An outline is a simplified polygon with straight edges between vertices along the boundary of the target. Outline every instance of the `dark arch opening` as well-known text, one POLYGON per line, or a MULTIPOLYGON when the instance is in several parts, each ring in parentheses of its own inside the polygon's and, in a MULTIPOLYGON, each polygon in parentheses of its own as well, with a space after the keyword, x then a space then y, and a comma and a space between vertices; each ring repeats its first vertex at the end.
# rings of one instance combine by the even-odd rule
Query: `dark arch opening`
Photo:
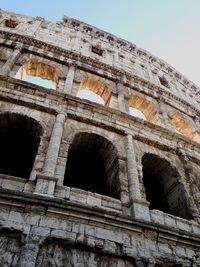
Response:
POLYGON ((146 192, 146 197, 150 204, 150 209, 156 209, 182 218, 189 219, 190 217, 187 202, 186 193, 183 185, 180 179, 180 175, 174 166, 171 165, 167 160, 159 158, 158 156, 151 154, 145 154, 142 159, 143 169, 143 180, 146 192))
POLYGON ((119 169, 117 151, 111 142, 101 136, 96 134, 86 133, 78 133, 74 138, 69 150, 67 163, 65 172, 64 185, 81 189, 88 191, 95 192, 104 195, 119 199, 120 195, 119 176, 119 169))
POLYGON ((40 137, 42 133, 42 128, 38 122, 33 119, 23 115, 17 114, 8 113, 0 114, 0 173, 3 174, 25 178, 29 178, 33 165, 40 141, 40 137))

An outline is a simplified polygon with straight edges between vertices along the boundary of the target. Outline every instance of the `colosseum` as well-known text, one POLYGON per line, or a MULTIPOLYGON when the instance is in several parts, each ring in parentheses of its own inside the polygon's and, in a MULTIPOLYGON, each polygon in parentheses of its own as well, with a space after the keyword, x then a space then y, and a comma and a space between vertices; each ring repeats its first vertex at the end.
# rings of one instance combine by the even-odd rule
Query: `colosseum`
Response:
POLYGON ((0 267, 62 267, 66 266, 71 267, 196 267, 200 265, 200 88, 164 61, 131 43, 90 25, 65 16, 60 22, 54 23, 49 22, 40 17, 30 17, 0 10, 0 149, 1 153, 0 170, 0 267))

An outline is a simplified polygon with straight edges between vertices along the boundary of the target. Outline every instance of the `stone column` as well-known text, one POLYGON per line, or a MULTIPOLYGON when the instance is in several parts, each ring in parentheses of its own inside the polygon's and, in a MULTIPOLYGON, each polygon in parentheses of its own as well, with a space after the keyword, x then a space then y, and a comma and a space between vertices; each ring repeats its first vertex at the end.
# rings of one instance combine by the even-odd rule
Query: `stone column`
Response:
POLYGON ((126 108, 124 94, 124 88, 122 83, 121 82, 117 82, 116 87, 117 87, 118 97, 118 107, 120 111, 125 112, 126 112, 126 108))
POLYGON ((136 160, 135 155, 134 148, 133 139, 131 134, 127 134, 127 138, 126 136, 127 142, 126 150, 127 156, 127 170, 129 183, 129 187, 130 199, 132 200, 137 199, 141 199, 141 195, 139 187, 139 182, 137 168, 136 160))
POLYGON ((149 203, 143 199, 142 200, 140 189, 139 179, 138 174, 136 158, 135 153, 135 149, 132 135, 128 133, 126 137, 126 143, 127 163, 127 173, 129 185, 129 194, 130 200, 131 210, 133 217, 137 219, 141 219, 146 221, 150 221, 149 208, 148 210, 149 203))
POLYGON ((65 120, 65 116, 63 113, 59 113, 56 118, 53 128, 49 144, 45 160, 42 174, 37 175, 37 180, 36 184, 35 193, 40 194, 51 196, 53 196, 55 187, 57 180, 54 176, 57 162, 60 145, 63 132, 64 124, 65 120))
POLYGON ((9 75, 10 72, 15 63, 19 57, 21 53, 23 46, 23 44, 19 44, 15 47, 14 51, 7 60, 5 64, 3 66, 1 70, 1 74, 7 76, 5 75, 9 75))
POLYGON ((161 123, 169 130, 170 130, 174 131, 174 129, 171 122, 170 116, 168 114, 166 107, 165 102, 162 96, 160 95, 158 98, 159 109, 160 119, 161 123))
POLYGON ((56 118, 53 128, 49 144, 48 148, 44 165, 43 170, 43 174, 46 175, 50 176, 54 176, 58 155, 59 150, 62 136, 65 119, 65 115, 63 113, 59 113, 56 118))
POLYGON ((72 89, 75 73, 75 65, 70 65, 69 68, 66 79, 64 86, 64 88, 63 92, 67 94, 71 94, 72 93, 72 89))

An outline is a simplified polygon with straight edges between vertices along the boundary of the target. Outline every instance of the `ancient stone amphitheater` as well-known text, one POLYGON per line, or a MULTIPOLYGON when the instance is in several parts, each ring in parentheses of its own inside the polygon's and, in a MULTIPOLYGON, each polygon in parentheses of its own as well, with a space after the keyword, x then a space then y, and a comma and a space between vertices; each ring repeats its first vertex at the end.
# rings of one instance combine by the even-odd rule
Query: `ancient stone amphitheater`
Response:
POLYGON ((135 45, 94 27, 67 17, 55 24, 38 17, 34 18, 11 13, 0 10, 0 139, 0 266, 21 266, 25 267, 44 266, 104 267, 179 266, 196 267, 200 265, 200 89, 167 63, 135 45))

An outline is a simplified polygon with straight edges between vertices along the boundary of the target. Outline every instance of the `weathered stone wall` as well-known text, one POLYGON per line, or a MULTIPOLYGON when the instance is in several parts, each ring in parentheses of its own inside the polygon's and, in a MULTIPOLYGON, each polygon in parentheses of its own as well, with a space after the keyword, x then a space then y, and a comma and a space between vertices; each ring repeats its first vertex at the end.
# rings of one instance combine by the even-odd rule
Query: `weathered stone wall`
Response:
POLYGON ((8 200, 9 194, 1 191, 1 196, 5 198, 1 205, 1 216, 2 220, 1 237, 4 246, 1 246, 1 254, 2 262, 8 262, 8 266, 12 266, 10 262, 15 260, 21 266, 45 266, 49 264, 52 266, 65 266, 67 263, 70 266, 104 266, 104 264, 110 266, 154 266, 155 262, 160 266, 176 266, 175 264, 182 266, 198 266, 199 262, 199 234, 200 229, 198 225, 194 223, 190 224, 185 221, 166 214, 164 216, 165 226, 161 227, 162 222, 155 219, 159 217, 155 210, 153 215, 155 222, 150 224, 140 221, 134 221, 130 218, 119 215, 117 217, 115 212, 100 213, 98 207, 90 208, 85 205, 80 205, 67 201, 55 200, 28 194, 22 194, 16 191, 13 195, 14 201, 8 200))
MULTIPOLYGON (((48 22, 41 18, 34 18, 8 13, 0 10, 0 120, 4 114, 9 114, 9 119, 17 115, 22 115, 38 123, 42 129, 40 141, 29 179, 0 173, 0 223, 1 227, 0 240, 0 266, 153 266, 200 266, 200 183, 200 153, 199 88, 189 81, 166 63, 136 46, 84 23, 65 17, 62 22, 55 24, 48 22), (108 141, 101 144, 97 142, 100 150, 106 151, 105 145, 111 143, 117 152, 117 165, 119 169, 117 189, 120 193, 119 199, 69 186, 63 184, 70 147, 78 134, 94 134, 108 141), (144 181, 144 170, 155 176, 159 176, 170 208, 168 212, 150 208, 144 181), (53 80, 56 84, 56 90, 49 89, 20 80, 16 75, 27 63, 29 67, 28 71, 36 76, 53 80), (105 106, 76 97, 83 84, 106 100, 105 106), (129 115, 129 107, 137 108, 146 115, 147 121, 129 115)), ((105 166, 113 164, 108 152, 104 152, 105 166)), ((77 147, 85 139, 77 141, 77 147)))

